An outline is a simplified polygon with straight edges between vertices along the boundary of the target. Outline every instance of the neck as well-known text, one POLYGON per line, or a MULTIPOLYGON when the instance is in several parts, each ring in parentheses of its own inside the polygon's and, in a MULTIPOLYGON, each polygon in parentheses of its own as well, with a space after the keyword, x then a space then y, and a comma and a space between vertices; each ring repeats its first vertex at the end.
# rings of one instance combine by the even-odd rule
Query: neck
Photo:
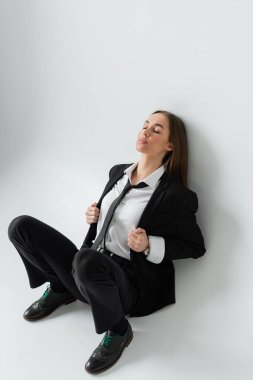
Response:
POLYGON ((161 167, 162 164, 160 159, 156 159, 145 156, 141 156, 141 157, 136 168, 135 167, 136 177, 141 180, 146 177, 150 174, 152 173, 160 167, 161 167))

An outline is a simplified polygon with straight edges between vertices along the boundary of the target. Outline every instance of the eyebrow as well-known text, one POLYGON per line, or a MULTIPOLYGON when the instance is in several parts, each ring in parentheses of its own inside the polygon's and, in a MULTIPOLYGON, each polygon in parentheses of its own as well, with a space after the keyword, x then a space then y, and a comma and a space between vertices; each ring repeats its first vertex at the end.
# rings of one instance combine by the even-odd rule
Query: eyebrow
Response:
MULTIPOLYGON (((163 125, 162 125, 158 123, 154 124, 154 126, 158 126, 164 129, 163 125)), ((150 123, 148 120, 145 120, 145 123, 151 124, 150 123)))

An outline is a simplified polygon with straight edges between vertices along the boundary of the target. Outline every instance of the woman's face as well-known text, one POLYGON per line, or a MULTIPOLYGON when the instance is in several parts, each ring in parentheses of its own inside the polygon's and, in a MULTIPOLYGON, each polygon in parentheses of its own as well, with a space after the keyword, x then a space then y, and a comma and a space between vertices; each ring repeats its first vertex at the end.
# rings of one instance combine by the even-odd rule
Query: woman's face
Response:
POLYGON ((155 157, 160 157, 162 161, 162 159, 167 152, 172 150, 173 148, 171 143, 169 143, 169 123, 167 118, 164 114, 161 113, 151 114, 144 123, 142 128, 138 134, 136 144, 136 150, 142 153, 146 153, 155 157))

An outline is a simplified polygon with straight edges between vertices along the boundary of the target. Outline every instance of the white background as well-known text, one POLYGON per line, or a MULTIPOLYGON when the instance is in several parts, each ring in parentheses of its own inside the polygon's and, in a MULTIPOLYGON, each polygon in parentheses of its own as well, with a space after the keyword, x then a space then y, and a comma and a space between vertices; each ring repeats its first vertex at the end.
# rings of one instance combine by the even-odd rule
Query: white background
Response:
POLYGON ((175 261, 177 303, 146 317, 129 319, 134 331, 134 339, 115 366, 100 376, 105 378, 144 379, 203 380, 250 379, 252 375, 252 233, 252 66, 252 17, 253 6, 250 0, 175 1, 57 0, 1 0, 0 5, 0 97, 1 144, 0 148, 1 192, 1 261, 0 265, 1 297, 1 378, 5 380, 78 379, 91 376, 84 371, 84 364, 103 336, 95 333, 90 307, 79 301, 58 309, 49 318, 31 324, 22 318, 23 311, 41 295, 47 285, 30 290, 25 269, 17 252, 7 237, 8 225, 14 217, 24 214, 32 215, 59 230, 80 247, 88 228, 85 219, 86 208, 100 197, 108 178, 109 169, 115 164, 135 162, 140 157, 135 148, 136 136, 146 117, 158 108, 164 108, 183 118, 188 132, 190 152, 189 187, 197 192, 199 201, 198 222, 204 235, 207 251, 202 258, 175 261))

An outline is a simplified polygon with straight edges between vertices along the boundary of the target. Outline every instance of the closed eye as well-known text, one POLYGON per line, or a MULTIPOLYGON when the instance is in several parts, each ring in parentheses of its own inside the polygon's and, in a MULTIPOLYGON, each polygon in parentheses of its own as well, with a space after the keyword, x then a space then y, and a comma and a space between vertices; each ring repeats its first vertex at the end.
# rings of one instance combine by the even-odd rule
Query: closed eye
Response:
MULTIPOLYGON (((159 134, 161 133, 153 129, 155 133, 159 134)), ((145 127, 143 127, 143 129, 148 129, 145 127)))

